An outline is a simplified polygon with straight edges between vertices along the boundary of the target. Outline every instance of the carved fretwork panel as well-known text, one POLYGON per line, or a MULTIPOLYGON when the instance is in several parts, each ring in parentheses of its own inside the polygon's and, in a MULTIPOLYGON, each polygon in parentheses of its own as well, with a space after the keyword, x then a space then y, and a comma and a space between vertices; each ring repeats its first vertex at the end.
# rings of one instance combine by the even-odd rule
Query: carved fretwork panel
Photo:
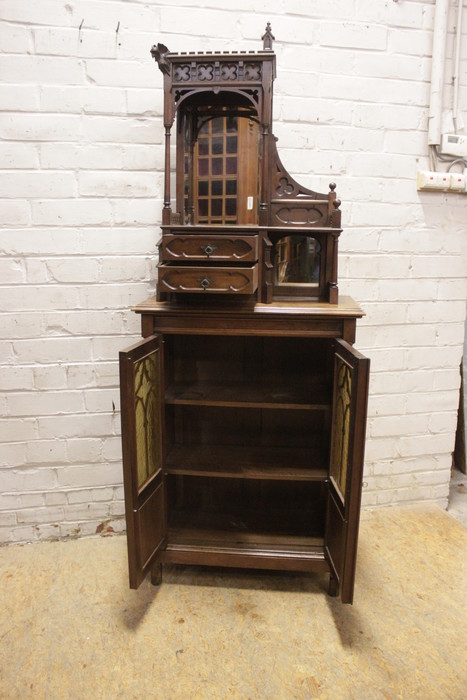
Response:
POLYGON ((172 64, 172 76, 173 84, 186 83, 240 83, 244 82, 261 84, 262 76, 262 66, 261 62, 254 61, 232 60, 211 60, 208 58, 205 59, 188 61, 187 62, 172 64))
POLYGON ((277 152, 275 143, 272 143, 272 159, 274 163, 273 175, 270 186, 270 202, 269 225, 276 226, 324 227, 336 228, 340 227, 340 212, 338 208, 340 204, 335 195, 335 185, 331 182, 329 193, 325 194, 316 192, 298 184, 288 173, 284 167, 277 152))
POLYGON ((283 165, 277 151, 275 141, 272 145, 272 157, 274 164, 273 176, 271 183, 271 200, 284 198, 286 199, 297 198, 301 198, 323 200, 329 203, 329 194, 319 193, 305 187, 296 182, 292 176, 287 171, 283 165))
POLYGON ((274 195, 279 198, 286 197, 294 197, 298 195, 299 191, 299 186, 290 178, 285 175, 285 173, 278 169, 276 173, 276 176, 274 181, 275 187, 274 195))

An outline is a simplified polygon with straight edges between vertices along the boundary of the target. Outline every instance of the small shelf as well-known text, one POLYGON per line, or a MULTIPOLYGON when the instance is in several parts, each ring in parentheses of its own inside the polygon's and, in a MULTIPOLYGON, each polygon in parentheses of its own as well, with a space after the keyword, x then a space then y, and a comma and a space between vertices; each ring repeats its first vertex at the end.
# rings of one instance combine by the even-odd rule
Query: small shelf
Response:
POLYGON ((308 512, 298 512, 292 507, 252 508, 238 506, 234 509, 204 509, 192 506, 174 507, 169 516, 169 539, 171 543, 199 545, 209 543, 213 546, 230 546, 243 545, 251 548, 300 549, 323 545, 322 503, 316 502, 314 508, 310 507, 308 512))
POLYGON ((207 382, 175 383, 166 388, 165 399, 166 404, 181 405, 196 405, 226 407, 285 409, 330 410, 329 393, 322 382, 317 381, 312 387, 309 382, 304 384, 288 383, 272 387, 270 383, 221 383, 207 382))
POLYGON ((313 510, 307 514, 306 524, 296 511, 291 518, 286 518, 287 510, 283 513, 274 513, 256 512, 246 509, 229 512, 198 511, 189 509, 174 509, 170 515, 166 550, 164 554, 164 561, 175 563, 208 563, 219 566, 238 566, 256 568, 276 568, 294 571, 326 570, 321 519, 321 514, 319 508, 313 521, 313 510))
POLYGON ((205 446, 193 445, 185 446, 174 445, 166 456, 164 471, 169 474, 183 474, 193 476, 210 476, 214 477, 300 481, 325 481, 328 476, 323 452, 318 449, 265 447, 222 446, 214 445, 205 446))

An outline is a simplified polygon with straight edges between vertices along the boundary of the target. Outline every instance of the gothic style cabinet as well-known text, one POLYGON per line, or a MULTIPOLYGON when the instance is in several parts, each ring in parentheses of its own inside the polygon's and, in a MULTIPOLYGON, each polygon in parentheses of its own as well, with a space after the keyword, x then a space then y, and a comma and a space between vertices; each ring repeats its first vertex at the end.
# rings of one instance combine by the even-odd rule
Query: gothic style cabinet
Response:
POLYGON ((333 183, 326 195, 301 187, 281 165, 272 131, 272 85, 276 67, 269 24, 261 52, 172 54, 161 43, 151 50, 164 76, 166 152, 163 221, 159 255, 157 295, 133 309, 141 315, 143 340, 120 354, 122 434, 130 586, 136 589, 150 570, 154 582, 159 582, 162 562, 330 573, 329 593, 351 604, 353 597, 364 450, 369 361, 352 347, 361 310, 349 297, 337 297, 337 244, 340 231, 340 204, 333 183), (171 136, 175 141, 175 158, 172 164, 171 136), (175 172, 175 194, 172 198, 171 181, 175 172))

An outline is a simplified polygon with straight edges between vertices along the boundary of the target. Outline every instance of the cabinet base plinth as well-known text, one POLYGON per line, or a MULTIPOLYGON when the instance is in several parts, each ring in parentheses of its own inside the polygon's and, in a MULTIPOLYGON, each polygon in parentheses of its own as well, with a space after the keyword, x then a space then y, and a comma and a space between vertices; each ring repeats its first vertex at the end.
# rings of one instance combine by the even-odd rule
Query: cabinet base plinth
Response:
POLYGON ((164 562, 178 564, 204 565, 208 566, 263 569, 308 573, 315 572, 323 573, 329 571, 329 567, 324 555, 323 548, 318 546, 286 551, 285 548, 276 550, 256 549, 252 547, 235 547, 203 546, 176 544, 168 544, 167 548, 162 555, 164 562))

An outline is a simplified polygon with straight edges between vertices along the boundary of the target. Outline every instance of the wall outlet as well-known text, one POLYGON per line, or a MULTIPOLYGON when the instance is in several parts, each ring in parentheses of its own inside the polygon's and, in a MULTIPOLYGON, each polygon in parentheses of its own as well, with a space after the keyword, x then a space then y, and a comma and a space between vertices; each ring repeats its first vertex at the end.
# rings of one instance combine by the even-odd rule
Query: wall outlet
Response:
POLYGON ((434 191, 467 192, 467 180, 466 175, 459 173, 440 172, 430 171, 419 171, 417 174, 417 190, 422 191, 426 191, 430 190, 434 191))
POLYGON ((438 190, 445 191, 449 190, 451 177, 449 173, 430 171, 419 171, 417 174, 417 190, 438 190))
POLYGON ((461 173, 451 173, 450 191, 466 192, 466 176, 461 173))

